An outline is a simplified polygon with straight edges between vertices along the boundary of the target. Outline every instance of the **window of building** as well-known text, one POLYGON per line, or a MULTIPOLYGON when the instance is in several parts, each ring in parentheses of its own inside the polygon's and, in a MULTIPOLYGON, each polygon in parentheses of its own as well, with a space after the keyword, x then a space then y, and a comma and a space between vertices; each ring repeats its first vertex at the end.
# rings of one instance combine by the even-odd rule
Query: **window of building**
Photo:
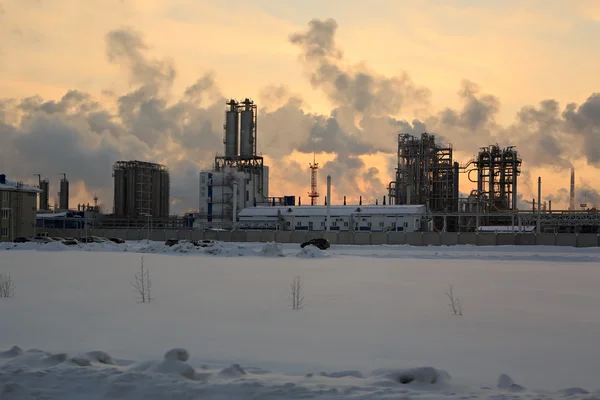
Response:
POLYGON ((4 201, 8 201, 9 199, 9 192, 5 191, 3 192, 2 193, 2 200, 4 201))
POLYGON ((349 226, 349 223, 348 222, 344 222, 344 226, 347 227, 349 226))
POLYGON ((321 222, 321 226, 325 226, 325 222, 321 222))
POLYGON ((1 212, 1 218, 4 219, 9 219, 10 211, 10 209, 2 209, 1 212))
POLYGON ((337 222, 332 222, 332 226, 335 227, 337 227, 337 222))
POLYGON ((246 200, 248 203, 249 199, 249 191, 246 191, 246 200))
POLYGON ((301 226, 301 222, 297 222, 297 226, 301 226))
POLYGON ((384 222, 380 222, 379 225, 380 227, 384 227, 384 222))
POLYGON ((369 227, 373 226, 372 225, 371 222, 368 222, 367 225, 369 227))
POLYGON ((408 226, 408 222, 404 222, 403 226, 405 227, 403 228, 407 228, 408 226))
POLYGON ((1 228, 0 232, 0 236, 4 237, 8 237, 8 228, 1 228))
POLYGON ((286 227, 287 225, 288 227, 292 225, 291 224, 289 221, 286 223, 286 227))

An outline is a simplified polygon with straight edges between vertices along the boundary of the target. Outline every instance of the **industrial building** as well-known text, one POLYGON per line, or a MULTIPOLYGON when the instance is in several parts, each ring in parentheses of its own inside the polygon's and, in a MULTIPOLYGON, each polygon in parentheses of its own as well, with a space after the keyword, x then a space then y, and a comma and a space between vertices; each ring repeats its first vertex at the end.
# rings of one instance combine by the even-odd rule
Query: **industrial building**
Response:
POLYGON ((232 99, 226 103, 228 107, 225 113, 224 138, 224 156, 216 156, 212 169, 200 172, 199 177, 199 212, 195 217, 196 222, 200 223, 207 222, 221 223, 226 222, 234 222, 239 211, 244 208, 267 203, 269 190, 268 182, 269 178, 269 169, 264 164, 263 157, 257 155, 257 107, 251 99, 245 99, 242 103, 232 99))
POLYGON ((114 189, 114 216, 121 218, 135 218, 147 216, 158 217, 169 217, 170 187, 169 173, 166 166, 149 162, 135 161, 118 161, 113 165, 114 189))
POLYGON ((429 211, 442 212, 458 211, 458 205, 459 193, 458 189, 459 179, 459 164, 453 160, 453 150, 451 145, 441 145, 436 143, 434 135, 423 133, 419 138, 409 134, 398 134, 396 180, 389 183, 388 194, 390 198, 389 204, 414 204, 426 205, 429 211))
POLYGON ((0 174, 0 241, 11 241, 18 237, 24 237, 35 236, 36 228, 36 219, 37 195, 42 192, 39 188, 23 184, 23 182, 17 182, 8 180, 4 174, 0 174))
POLYGON ((416 232, 429 230, 427 224, 426 209, 424 205, 361 206, 351 205, 344 206, 330 206, 328 211, 328 206, 296 206, 252 207, 243 209, 239 215, 239 228, 244 229, 274 229, 288 231, 366 231, 379 232, 383 231, 416 232), (329 226, 327 226, 327 215, 329 211, 329 226))

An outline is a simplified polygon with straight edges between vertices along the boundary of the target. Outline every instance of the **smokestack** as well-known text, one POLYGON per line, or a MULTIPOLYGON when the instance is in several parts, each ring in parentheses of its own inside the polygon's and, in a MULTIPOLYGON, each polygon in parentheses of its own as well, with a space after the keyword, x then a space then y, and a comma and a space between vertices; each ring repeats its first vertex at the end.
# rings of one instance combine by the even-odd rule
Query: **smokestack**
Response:
POLYGON ((362 205, 362 196, 360 196, 359 199, 359 205, 362 205))
POLYGON ((343 204, 344 206, 347 205, 346 202, 346 197, 345 195, 343 201, 345 202, 343 204))
POLYGON ((537 218, 536 231, 539 235, 541 228, 541 177, 538 177, 538 211, 537 218))
POLYGON ((571 170, 570 191, 570 199, 569 210, 575 210, 575 176, 574 167, 572 167, 571 170))
POLYGON ((327 209, 326 226, 326 230, 329 231, 330 229, 330 219, 331 215, 330 211, 331 203, 331 177, 329 174, 327 177, 327 209))

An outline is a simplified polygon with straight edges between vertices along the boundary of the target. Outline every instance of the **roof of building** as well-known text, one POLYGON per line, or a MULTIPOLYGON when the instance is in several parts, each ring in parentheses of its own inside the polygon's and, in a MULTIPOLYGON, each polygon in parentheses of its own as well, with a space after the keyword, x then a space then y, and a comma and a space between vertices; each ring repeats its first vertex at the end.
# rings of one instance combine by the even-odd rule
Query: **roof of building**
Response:
POLYGON ((24 192, 31 192, 40 193, 43 191, 37 187, 24 184, 21 184, 19 188, 17 187, 19 186, 18 182, 14 181, 5 178, 0 181, 0 190, 9 191, 13 191, 20 190, 24 192))
MULTIPOLYGON (((341 206, 337 205, 330 207, 331 216, 339 216, 355 214, 359 213, 363 215, 381 214, 388 215, 417 214, 425 213, 425 205, 407 205, 375 206, 351 205, 341 206)), ((327 213, 327 206, 259 206, 257 207, 249 207, 240 211, 239 216, 241 217, 262 216, 266 217, 273 216, 277 216, 279 211, 283 215, 306 216, 325 216, 327 213)))

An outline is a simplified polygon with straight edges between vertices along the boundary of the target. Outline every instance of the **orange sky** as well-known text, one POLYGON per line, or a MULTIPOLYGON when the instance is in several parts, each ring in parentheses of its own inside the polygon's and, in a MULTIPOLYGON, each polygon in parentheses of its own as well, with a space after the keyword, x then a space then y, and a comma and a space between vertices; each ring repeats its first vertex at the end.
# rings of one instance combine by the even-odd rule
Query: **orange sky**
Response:
MULTIPOLYGON (((376 76, 391 77, 407 74, 416 85, 426 87, 432 94, 427 102, 407 105, 389 116, 401 120, 428 119, 447 107, 460 110, 460 99, 457 94, 464 79, 481 86, 481 93, 493 95, 500 103, 492 122, 498 126, 510 126, 522 106, 535 105, 546 98, 559 101, 561 109, 571 102, 582 104, 600 85, 600 58, 596 39, 600 33, 600 8, 594 0, 553 1, 439 0, 378 0, 367 3, 357 1, 303 2, 187 0, 110 0, 94 2, 15 0, 0 0, 0 98, 21 98, 38 95, 45 100, 58 100, 71 88, 89 93, 109 109, 115 110, 113 93, 120 95, 136 88, 125 66, 107 62, 106 34, 114 29, 131 29, 139 32, 147 46, 143 54, 150 60, 166 60, 173 63, 177 74, 163 96, 174 101, 201 76, 211 72, 219 94, 225 97, 251 97, 257 100, 260 112, 277 110, 292 95, 302 99, 301 108, 306 113, 328 115, 341 105, 321 87, 311 86, 311 66, 299 59, 301 50, 289 41, 290 34, 306 31, 311 18, 334 18, 338 27, 335 36, 336 46, 344 52, 339 67, 348 71, 368 70, 376 76), (265 89, 284 87, 286 95, 281 98, 265 95, 265 89)), ((271 157, 271 195, 297 194, 305 200, 309 185, 308 162, 313 156, 294 150, 271 157), (304 169, 289 179, 288 172, 291 167, 304 169)), ((520 192, 527 198, 533 197, 538 174, 543 177, 545 193, 568 187, 569 172, 545 166, 530 166, 525 158, 522 168, 528 172, 520 192)), ((379 170, 379 179, 387 185, 393 174, 390 163, 396 150, 395 132, 376 140, 379 147, 389 143, 388 156, 376 151, 359 157, 365 164, 362 172, 373 166, 379 170)), ((576 167, 578 184, 586 182, 595 189, 596 168, 575 150, 568 158, 576 167)), ((181 151, 182 145, 172 141, 159 148, 149 148, 148 153, 165 160, 187 161, 190 155, 181 151)), ((459 131, 449 136, 453 142, 462 140, 460 135, 475 135, 469 148, 455 146, 459 162, 465 162, 477 152, 477 148, 491 143, 477 142, 477 132, 459 131)), ((72 203, 91 201, 92 195, 78 179, 75 170, 72 203)), ((267 156, 278 151, 274 144, 262 142, 259 119, 259 150, 267 156)), ((334 175, 334 201, 353 194, 336 192, 334 175)), ((106 140, 121 148, 130 145, 113 138, 106 140)), ((332 154, 320 156, 321 165, 334 158, 332 154)), ((468 192, 471 187, 462 178, 461 191, 468 192)), ((510 137, 501 146, 513 144, 510 137)), ((375 193, 372 198, 380 198, 385 193, 375 193)), ((211 152, 222 152, 218 146, 211 152)), ((205 162, 191 159, 199 165, 205 162)))

